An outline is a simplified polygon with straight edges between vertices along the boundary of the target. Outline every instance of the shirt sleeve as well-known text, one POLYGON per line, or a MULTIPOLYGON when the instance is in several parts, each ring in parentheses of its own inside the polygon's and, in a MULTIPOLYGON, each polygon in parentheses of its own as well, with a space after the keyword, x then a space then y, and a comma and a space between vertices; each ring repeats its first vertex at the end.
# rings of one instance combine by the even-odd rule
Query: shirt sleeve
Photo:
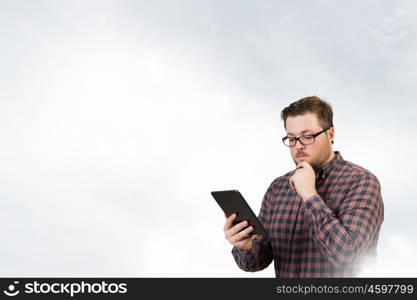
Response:
MULTIPOLYGON (((242 270, 252 272, 259 271, 264 269, 269 266, 273 259, 272 247, 269 239, 265 236, 257 236, 252 242, 252 246, 250 250, 246 251, 235 247, 234 246, 232 250, 232 254, 237 264, 242 270)), ((259 220, 266 230, 268 232, 269 225, 270 221, 270 195, 274 183, 272 183, 268 189, 266 193, 262 202, 261 209, 258 218, 259 220)))
POLYGON ((331 209, 327 207, 322 198, 318 195, 312 196, 304 203, 310 234, 314 241, 321 251, 335 267, 344 267, 352 263, 361 256, 378 235, 383 219, 383 206, 379 183, 377 178, 373 174, 367 173, 361 173, 355 177, 342 203, 337 212, 337 216, 331 209))

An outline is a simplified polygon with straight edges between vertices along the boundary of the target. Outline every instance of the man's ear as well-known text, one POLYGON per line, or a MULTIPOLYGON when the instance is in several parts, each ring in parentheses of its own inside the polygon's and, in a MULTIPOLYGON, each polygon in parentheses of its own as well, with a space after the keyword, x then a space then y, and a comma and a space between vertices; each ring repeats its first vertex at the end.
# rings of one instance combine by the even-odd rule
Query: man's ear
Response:
POLYGON ((330 133, 331 143, 334 144, 334 138, 335 134, 334 127, 331 127, 330 129, 330 133))

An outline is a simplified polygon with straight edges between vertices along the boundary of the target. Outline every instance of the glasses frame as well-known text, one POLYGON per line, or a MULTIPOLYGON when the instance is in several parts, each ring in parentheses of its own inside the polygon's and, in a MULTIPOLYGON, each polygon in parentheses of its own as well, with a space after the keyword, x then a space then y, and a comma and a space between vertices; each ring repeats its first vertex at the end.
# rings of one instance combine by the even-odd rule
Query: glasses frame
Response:
POLYGON ((323 130, 317 133, 313 134, 304 135, 297 137, 291 137, 295 139, 295 144, 291 146, 287 145, 285 142, 286 140, 290 138, 290 137, 287 136, 283 137, 282 140, 285 146, 289 147, 293 147, 296 146, 297 142, 297 140, 301 144, 305 146, 306 145, 310 145, 315 143, 315 138, 324 132, 325 132, 331 128, 331 127, 328 128, 323 130), (311 137, 309 136, 313 137, 313 142, 311 143, 306 144, 301 141, 301 138, 306 137, 306 136, 311 137))

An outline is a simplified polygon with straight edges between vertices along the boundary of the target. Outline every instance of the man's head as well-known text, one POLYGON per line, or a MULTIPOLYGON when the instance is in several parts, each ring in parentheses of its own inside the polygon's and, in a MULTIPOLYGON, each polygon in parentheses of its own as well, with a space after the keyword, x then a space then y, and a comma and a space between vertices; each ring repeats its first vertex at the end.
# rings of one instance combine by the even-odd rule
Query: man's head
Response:
POLYGON ((287 132, 287 136, 283 138, 285 144, 290 146, 290 150, 293 161, 296 165, 301 161, 306 160, 316 171, 330 161, 334 155, 332 145, 334 139, 333 114, 330 104, 315 96, 311 96, 299 100, 291 104, 281 112, 281 117, 284 122, 284 126, 287 132), (294 139, 303 136, 302 141, 294 139))

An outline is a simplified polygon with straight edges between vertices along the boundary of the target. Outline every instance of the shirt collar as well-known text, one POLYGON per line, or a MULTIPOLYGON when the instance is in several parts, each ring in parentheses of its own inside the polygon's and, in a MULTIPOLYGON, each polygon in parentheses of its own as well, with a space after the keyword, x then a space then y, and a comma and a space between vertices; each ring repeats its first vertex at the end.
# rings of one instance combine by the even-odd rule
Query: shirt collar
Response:
POLYGON ((328 176, 331 171, 339 162, 343 160, 343 158, 339 151, 334 151, 335 157, 334 155, 333 159, 316 172, 316 178, 324 179, 328 176))

